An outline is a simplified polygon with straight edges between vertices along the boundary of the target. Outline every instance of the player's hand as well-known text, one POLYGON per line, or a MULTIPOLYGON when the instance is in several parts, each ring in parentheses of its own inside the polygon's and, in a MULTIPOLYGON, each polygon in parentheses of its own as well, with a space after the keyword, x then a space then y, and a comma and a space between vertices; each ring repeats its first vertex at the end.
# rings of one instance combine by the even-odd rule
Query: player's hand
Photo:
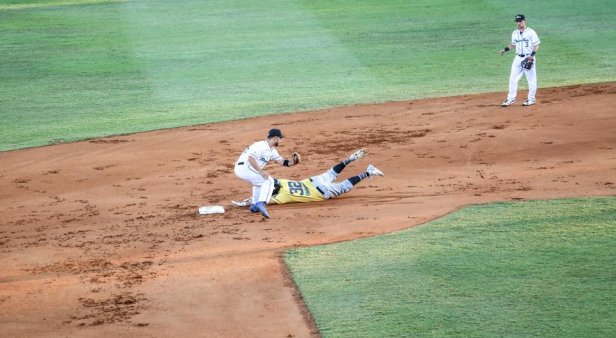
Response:
POLYGON ((528 57, 527 55, 527 60, 532 61, 534 61, 534 57, 529 55, 528 57))

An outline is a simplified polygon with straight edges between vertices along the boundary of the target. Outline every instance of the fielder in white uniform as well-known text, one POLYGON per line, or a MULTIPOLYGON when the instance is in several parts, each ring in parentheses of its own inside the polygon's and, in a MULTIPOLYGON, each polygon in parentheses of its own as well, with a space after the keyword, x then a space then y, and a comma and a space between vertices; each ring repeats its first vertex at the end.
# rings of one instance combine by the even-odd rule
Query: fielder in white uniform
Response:
POLYGON ((502 104, 503 107, 507 107, 513 104, 516 100, 518 82, 524 74, 528 82, 528 95, 527 100, 522 104, 525 106, 535 105, 537 88, 536 60, 535 55, 539 49, 540 41, 535 31, 526 26, 525 16, 520 14, 515 17, 517 28, 512 34, 511 43, 499 51, 501 56, 506 52, 514 48, 516 54, 512 63, 509 81, 509 90, 507 99, 502 104), (534 62, 530 69, 526 69, 520 64, 526 59, 530 60, 534 62))
POLYGON ((256 142, 245 149, 236 162, 234 170, 235 174, 240 178, 252 184, 252 201, 250 207, 251 211, 259 211, 264 217, 269 218, 269 215, 265 206, 271 197, 274 187, 274 180, 263 168, 271 161, 275 161, 284 166, 292 166, 297 164, 294 159, 287 160, 280 156, 276 148, 283 137, 282 132, 278 129, 270 129, 266 140, 256 142))

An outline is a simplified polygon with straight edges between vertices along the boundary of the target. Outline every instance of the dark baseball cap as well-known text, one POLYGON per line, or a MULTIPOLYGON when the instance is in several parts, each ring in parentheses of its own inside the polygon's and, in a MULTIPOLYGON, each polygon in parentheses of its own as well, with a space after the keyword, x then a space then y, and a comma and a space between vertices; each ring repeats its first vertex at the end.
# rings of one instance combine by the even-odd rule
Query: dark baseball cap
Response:
POLYGON ((284 137, 280 129, 274 128, 275 129, 271 129, 268 134, 268 138, 277 137, 284 138, 284 137))
POLYGON ((516 22, 523 21, 525 20, 525 16, 523 14, 520 14, 516 15, 516 16, 514 21, 516 22))

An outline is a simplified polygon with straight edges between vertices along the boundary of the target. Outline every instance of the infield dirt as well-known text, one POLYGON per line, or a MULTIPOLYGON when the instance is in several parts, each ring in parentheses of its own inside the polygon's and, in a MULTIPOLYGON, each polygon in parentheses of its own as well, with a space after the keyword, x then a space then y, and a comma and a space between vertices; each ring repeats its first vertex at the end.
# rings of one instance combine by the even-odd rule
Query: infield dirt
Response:
POLYGON ((616 83, 541 89, 537 106, 500 108, 503 94, 474 95, 347 107, 135 134, 0 153, 0 337, 46 336, 122 336, 307 337, 318 334, 280 258, 287 248, 348 240, 385 233, 421 224, 469 204, 499 201, 609 195, 616 195, 616 83), (233 163, 248 144, 263 138, 271 127, 279 127, 286 136, 279 149, 285 157, 295 150, 303 154, 303 164, 290 168, 270 166, 270 173, 278 177, 301 179, 321 173, 360 147, 367 148, 367 157, 348 166, 342 177, 353 176, 372 162, 386 173, 386 177, 363 181, 354 190, 340 198, 322 202, 268 207, 272 220, 229 205, 231 200, 250 196, 250 186, 233 175, 233 163), (225 205, 226 214, 201 216, 196 213, 199 205, 225 205))

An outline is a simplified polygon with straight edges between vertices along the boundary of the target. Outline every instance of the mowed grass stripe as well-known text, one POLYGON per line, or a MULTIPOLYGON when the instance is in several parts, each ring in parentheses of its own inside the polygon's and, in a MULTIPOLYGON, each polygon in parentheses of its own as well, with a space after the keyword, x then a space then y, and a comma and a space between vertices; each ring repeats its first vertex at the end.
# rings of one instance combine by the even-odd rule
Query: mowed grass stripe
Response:
POLYGON ((285 255, 285 259, 307 305, 324 337, 468 336, 479 337, 512 336, 549 336, 568 337, 615 336, 616 330, 613 321, 616 308, 616 197, 609 197, 506 203, 471 206, 424 225, 388 235, 337 244, 292 250, 285 255))
POLYGON ((45 8, 63 6, 81 5, 88 4, 110 3, 115 2, 126 1, 130 0, 4 0, 0 2, 0 10, 18 10, 36 8, 45 8))
POLYGON ((273 0, 259 1, 135 0, 114 2, 78 1, 3 1, 1 6, 25 6, 18 10, 0 10, 0 116, 0 151, 93 137, 343 105, 480 92, 506 91, 511 57, 497 57, 497 50, 506 43, 514 26, 511 17, 522 8, 528 9, 529 24, 539 32, 543 45, 538 62, 540 87, 616 80, 615 44, 606 43, 615 39, 615 8, 606 1, 578 4, 563 0, 549 2, 461 1, 291 1, 273 0))

